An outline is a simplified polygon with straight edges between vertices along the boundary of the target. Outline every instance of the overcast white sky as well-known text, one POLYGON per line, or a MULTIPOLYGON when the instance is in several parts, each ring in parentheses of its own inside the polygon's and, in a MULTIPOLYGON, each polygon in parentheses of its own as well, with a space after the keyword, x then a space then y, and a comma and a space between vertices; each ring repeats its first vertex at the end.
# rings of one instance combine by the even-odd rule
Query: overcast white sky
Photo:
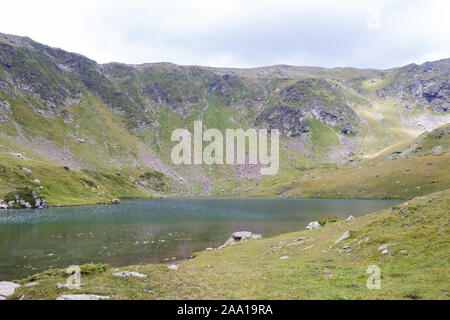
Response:
POLYGON ((372 1, 319 1, 281 0, 271 1, 219 0, 109 1, 33 1, 15 0, 2 2, 1 7, 0 32, 28 36, 39 42, 82 54, 101 63, 114 61, 128 63, 138 63, 167 61, 179 64, 191 64, 230 67, 251 67, 277 64, 387 68, 404 65, 413 62, 418 63, 450 57, 450 0, 414 1, 410 0, 372 1))

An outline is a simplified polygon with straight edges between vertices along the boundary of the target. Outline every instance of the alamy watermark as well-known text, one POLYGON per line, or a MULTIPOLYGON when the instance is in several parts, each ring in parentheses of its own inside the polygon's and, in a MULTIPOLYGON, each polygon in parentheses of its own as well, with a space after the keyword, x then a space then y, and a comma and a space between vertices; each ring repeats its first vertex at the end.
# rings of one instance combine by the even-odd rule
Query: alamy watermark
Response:
POLYGON ((367 288, 371 290, 377 289, 377 290, 381 289, 381 270, 379 266, 375 265, 369 265, 367 269, 367 274, 371 274, 370 275, 367 280, 366 283, 367 288))
POLYGON ((270 130, 270 138, 267 129, 249 129, 245 131, 242 129, 225 129, 225 160, 224 157, 224 137, 222 132, 217 129, 208 129, 203 132, 203 125, 201 121, 194 121, 194 131, 193 135, 186 129, 177 129, 172 132, 171 140, 180 142, 173 147, 171 154, 172 161, 176 164, 226 164, 230 165, 239 164, 246 164, 246 152, 248 148, 248 164, 261 165, 260 174, 265 175, 275 175, 279 169, 279 131, 275 129, 270 130), (204 149, 203 142, 210 142, 204 149), (270 139, 270 154, 267 146, 270 139))

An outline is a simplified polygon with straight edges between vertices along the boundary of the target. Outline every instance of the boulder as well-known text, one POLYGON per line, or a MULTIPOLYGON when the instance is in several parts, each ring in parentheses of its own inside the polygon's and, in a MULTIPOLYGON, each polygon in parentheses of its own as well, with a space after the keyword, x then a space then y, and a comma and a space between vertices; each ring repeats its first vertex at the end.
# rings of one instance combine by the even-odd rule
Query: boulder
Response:
POLYGON ((0 300, 4 300, 7 296, 9 296, 13 294, 16 288, 20 287, 20 285, 13 282, 5 281, 1 281, 0 284, 0 300))
POLYGON ((112 199, 111 202, 111 204, 120 204, 120 200, 118 199, 112 199))
POLYGON ((40 185, 40 181, 41 180, 36 179, 32 180, 32 183, 40 185))
POLYGON ((349 217, 344 220, 345 221, 349 221, 355 219, 355 217, 351 215, 349 217))
POLYGON ((306 229, 311 230, 316 228, 320 228, 322 226, 316 221, 312 222, 311 222, 307 225, 306 229))
POLYGON ((345 231, 347 232, 343 232, 345 233, 341 235, 335 242, 335 244, 336 244, 350 237, 350 233, 349 231, 345 231))
POLYGON ((223 248, 226 246, 231 245, 244 240, 251 239, 258 239, 262 238, 262 235, 258 234, 255 234, 249 231, 240 231, 232 234, 230 238, 221 246, 216 249, 220 249, 223 248))
POLYGON ((178 268, 178 266, 174 264, 170 265, 167 267, 172 270, 177 270, 178 268))
POLYGON ((3 203, 0 203, 0 209, 8 209, 8 205, 3 203))

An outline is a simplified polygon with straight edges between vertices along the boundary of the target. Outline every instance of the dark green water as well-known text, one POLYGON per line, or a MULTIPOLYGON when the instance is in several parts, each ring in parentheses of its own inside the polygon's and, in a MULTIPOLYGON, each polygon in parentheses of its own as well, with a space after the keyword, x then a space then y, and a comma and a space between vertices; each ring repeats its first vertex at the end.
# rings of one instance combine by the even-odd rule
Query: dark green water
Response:
POLYGON ((250 231, 261 234, 265 237, 282 233, 304 229, 307 224, 324 216, 335 215, 343 219, 351 215, 358 216, 390 207, 400 201, 384 200, 314 200, 292 199, 225 199, 160 199, 130 200, 118 205, 101 205, 64 208, 52 208, 44 210, 0 210, 0 280, 19 279, 46 269, 90 262, 108 263, 112 266, 119 266, 149 262, 159 262, 186 258, 193 252, 221 245, 234 231, 250 231))

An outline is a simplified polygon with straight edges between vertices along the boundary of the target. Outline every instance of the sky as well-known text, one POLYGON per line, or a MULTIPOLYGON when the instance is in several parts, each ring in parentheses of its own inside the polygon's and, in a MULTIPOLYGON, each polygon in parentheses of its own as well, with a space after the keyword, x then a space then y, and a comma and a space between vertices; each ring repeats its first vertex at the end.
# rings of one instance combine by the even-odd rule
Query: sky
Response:
POLYGON ((255 0, 188 0, 140 1, 136 0, 116 1, 52 1, 48 0, 34 1, 15 0, 2 3, 1 7, 0 32, 30 37, 34 40, 55 47, 82 54, 101 63, 118 62, 133 64, 164 61, 179 64, 224 67, 254 67, 281 64, 305 66, 376 68, 384 69, 450 57, 450 0, 415 1, 411 0, 369 1, 343 0, 338 1, 304 0, 279 0, 275 1, 255 0))

